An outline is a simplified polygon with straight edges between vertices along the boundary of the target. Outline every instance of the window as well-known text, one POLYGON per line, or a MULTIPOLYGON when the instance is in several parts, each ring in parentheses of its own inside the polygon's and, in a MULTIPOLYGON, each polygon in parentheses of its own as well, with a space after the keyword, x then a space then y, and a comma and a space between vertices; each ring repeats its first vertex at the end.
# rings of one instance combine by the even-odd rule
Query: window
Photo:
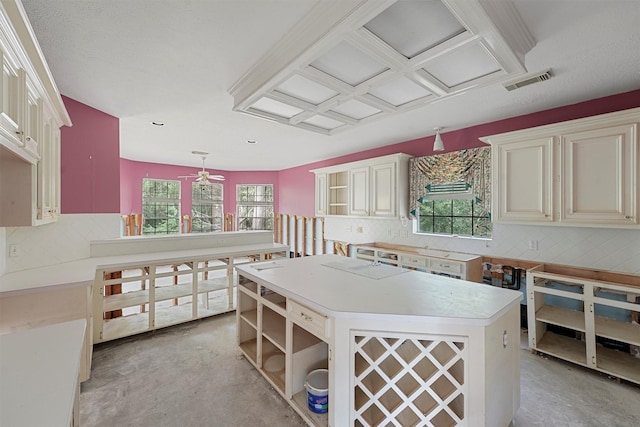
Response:
POLYGON ((273 230, 273 185, 269 184, 259 184, 255 185, 237 185, 237 230, 273 230))
POLYGON ((488 210, 474 200, 464 199, 443 199, 439 200, 424 200, 417 211, 418 233, 428 233, 480 237, 490 238, 492 228, 490 216, 488 210))
POLYGON ((142 186, 143 234, 147 235, 179 233, 180 228, 180 181, 159 180, 151 179, 143 179, 142 186))
POLYGON ((414 232, 447 235, 490 238, 492 233, 491 212, 491 192, 490 147, 480 147, 437 155, 418 157, 410 159, 410 200, 411 212, 416 218, 414 232))
POLYGON ((200 183, 194 182, 192 185, 192 232, 205 232, 222 231, 223 211, 223 185, 218 183, 200 183))

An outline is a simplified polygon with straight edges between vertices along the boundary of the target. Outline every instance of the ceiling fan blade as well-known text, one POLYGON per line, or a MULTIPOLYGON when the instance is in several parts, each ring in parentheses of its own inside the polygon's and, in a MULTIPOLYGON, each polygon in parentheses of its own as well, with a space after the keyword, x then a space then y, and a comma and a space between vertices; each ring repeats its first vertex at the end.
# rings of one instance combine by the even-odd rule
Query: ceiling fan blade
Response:
POLYGON ((222 175, 209 175, 209 179, 221 181, 224 181, 225 179, 226 178, 222 175))

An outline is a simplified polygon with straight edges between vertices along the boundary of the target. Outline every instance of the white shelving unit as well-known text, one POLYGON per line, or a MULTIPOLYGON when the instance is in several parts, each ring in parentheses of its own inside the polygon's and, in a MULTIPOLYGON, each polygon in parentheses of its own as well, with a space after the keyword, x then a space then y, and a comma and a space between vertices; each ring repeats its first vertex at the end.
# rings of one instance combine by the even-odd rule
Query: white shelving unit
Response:
MULTIPOLYGON (((267 287, 240 273, 239 277, 237 319, 237 340, 241 350, 245 356, 278 392, 281 396, 287 400, 310 426, 328 426, 328 415, 311 412, 307 406, 307 398, 304 384, 307 373, 314 369, 328 368, 328 343, 316 335, 321 329, 310 327, 313 333, 305 328, 306 319, 299 316, 300 305, 267 287), (290 308, 296 308, 294 314, 290 308)), ((325 317, 305 307, 306 316, 325 317)))
POLYGON ((637 313, 640 309, 640 280, 637 276, 609 273, 603 275, 593 272, 547 265, 541 265, 528 270, 527 279, 529 346, 534 351, 548 354, 640 385, 640 360, 627 352, 617 349, 618 346, 606 346, 599 343, 602 339, 624 346, 640 346, 640 327, 637 323, 637 313), (630 312, 630 319, 626 321, 615 319, 601 313, 611 309, 624 313, 630 312), (567 306, 579 306, 580 310, 571 309, 567 306), (562 328, 552 331, 550 325, 562 328), (636 323, 631 322, 631 318, 636 318, 636 323), (623 298, 614 298, 615 294, 623 298))
POLYGON ((93 292, 94 324, 93 343, 102 342, 174 325, 197 319, 231 311, 235 309, 236 266, 262 260, 271 255, 284 253, 282 249, 264 250, 252 254, 249 248, 244 253, 239 253, 230 247, 230 253, 195 257, 191 259, 163 259, 105 267, 97 269, 93 292))

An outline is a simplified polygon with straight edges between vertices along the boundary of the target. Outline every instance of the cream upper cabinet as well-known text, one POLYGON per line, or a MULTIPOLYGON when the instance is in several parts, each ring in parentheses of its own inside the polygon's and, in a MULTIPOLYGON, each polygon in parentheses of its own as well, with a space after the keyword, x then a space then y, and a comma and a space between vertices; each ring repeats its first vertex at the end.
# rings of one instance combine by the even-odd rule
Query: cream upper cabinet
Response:
POLYGON ((492 208, 492 214, 495 221, 549 222, 553 221, 553 159, 554 137, 536 139, 511 142, 494 146, 492 152, 493 183, 494 193, 492 208))
POLYGON ((328 211, 327 207, 328 203, 328 197, 327 193, 328 189, 327 178, 327 173, 321 173, 316 175, 315 184, 315 212, 316 216, 322 216, 327 215, 328 211))
POLYGON ((601 223, 610 224, 638 224, 637 215, 637 160, 638 156, 637 123, 633 123, 566 134, 562 136, 562 161, 561 192, 560 221, 593 224, 601 223))
POLYGON ((397 188, 396 175, 396 162, 390 162, 388 163, 383 163, 371 166, 371 181, 374 191, 371 192, 370 210, 371 209, 370 215, 378 217, 396 217, 396 192, 397 188))
POLYGON ((640 192, 638 166, 639 158, 638 125, 640 121, 640 108, 628 110, 487 137, 481 139, 492 144, 492 157, 493 195, 492 214, 494 222, 599 227, 637 227, 640 192))
POLYGON ((29 226, 45 224, 56 220, 59 214, 60 196, 60 127, 64 125, 71 126, 71 121, 37 42, 33 37, 33 32, 19 0, 3 0, 0 4, 0 56, 2 67, 0 87, 0 183, 12 183, 0 186, 0 227, 11 226, 29 226))
POLYGON ((370 213, 369 203, 370 199, 370 190, 369 169, 368 165, 363 167, 354 168, 349 170, 349 215, 354 216, 368 216, 370 213))
POLYGON ((36 169, 37 177, 37 191, 36 195, 37 215, 37 222, 39 225, 57 220, 60 210, 60 132, 53 119, 47 114, 45 114, 39 146, 40 150, 40 160, 37 165, 36 169))
POLYGON ((313 170, 316 176, 316 215, 331 215, 386 218, 396 218, 407 215, 408 205, 408 161, 411 156, 404 154, 395 154, 313 170))

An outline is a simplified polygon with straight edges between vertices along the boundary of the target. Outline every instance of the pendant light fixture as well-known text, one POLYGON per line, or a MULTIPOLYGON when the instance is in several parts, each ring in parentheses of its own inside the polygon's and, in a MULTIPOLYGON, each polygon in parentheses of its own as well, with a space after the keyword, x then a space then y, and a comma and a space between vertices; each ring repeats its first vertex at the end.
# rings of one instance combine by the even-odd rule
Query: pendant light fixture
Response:
POLYGON ((433 129, 436 131, 436 135, 434 140, 433 151, 444 151, 444 146, 443 141, 440 135, 440 131, 444 128, 438 127, 433 129))

